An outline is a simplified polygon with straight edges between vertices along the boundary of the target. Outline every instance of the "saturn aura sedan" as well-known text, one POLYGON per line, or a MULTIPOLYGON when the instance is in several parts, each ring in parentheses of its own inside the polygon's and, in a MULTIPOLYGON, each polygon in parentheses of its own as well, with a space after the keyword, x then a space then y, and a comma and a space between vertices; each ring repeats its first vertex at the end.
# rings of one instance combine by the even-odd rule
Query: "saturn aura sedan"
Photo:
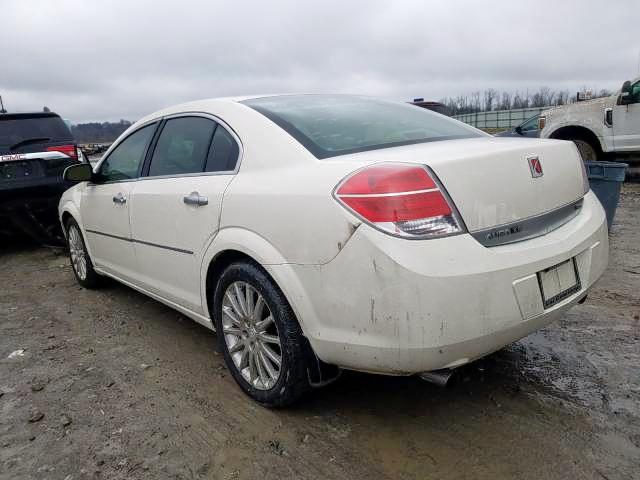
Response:
POLYGON ((58 207, 75 275, 82 286, 92 289, 106 276, 139 290, 215 331, 228 368, 241 388, 264 406, 288 405, 313 387, 327 384, 343 369, 393 375, 420 375, 427 379, 435 372, 446 372, 499 349, 552 322, 585 297, 608 263, 608 240, 604 210, 589 188, 580 156, 571 141, 496 138, 445 116, 404 103, 347 95, 280 95, 203 100, 168 108, 141 119, 120 136, 96 166, 80 165, 67 168, 65 178, 79 182, 64 194, 58 207))

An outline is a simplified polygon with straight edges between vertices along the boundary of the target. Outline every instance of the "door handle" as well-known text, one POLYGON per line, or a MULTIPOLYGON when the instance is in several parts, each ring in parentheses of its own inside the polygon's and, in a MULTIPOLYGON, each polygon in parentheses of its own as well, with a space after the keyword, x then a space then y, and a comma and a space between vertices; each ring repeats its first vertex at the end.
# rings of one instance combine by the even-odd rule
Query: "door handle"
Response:
POLYGON ((190 205, 203 206, 208 204, 208 198, 205 196, 201 196, 196 190, 188 195, 183 197, 184 203, 190 205))
POLYGON ((123 192, 119 192, 117 195, 112 197, 113 202, 117 204, 125 204, 126 202, 126 197, 121 193, 123 192))

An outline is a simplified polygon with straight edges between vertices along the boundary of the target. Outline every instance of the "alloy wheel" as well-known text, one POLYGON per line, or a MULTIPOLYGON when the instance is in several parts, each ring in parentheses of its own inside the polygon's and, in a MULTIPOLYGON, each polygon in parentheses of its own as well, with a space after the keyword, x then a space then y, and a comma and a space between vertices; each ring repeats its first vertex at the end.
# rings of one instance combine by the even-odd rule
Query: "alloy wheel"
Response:
POLYGON ((81 280, 85 280, 87 276, 87 260, 85 251, 80 232, 77 226, 71 225, 68 231, 68 240, 71 262, 75 272, 81 280))
POLYGON ((222 303, 222 327, 225 343, 234 365, 244 379, 253 387, 260 390, 269 390, 277 383, 281 373, 282 361, 282 351, 279 333, 271 312, 262 295, 248 283, 241 281, 235 281, 229 285, 225 292, 222 303))

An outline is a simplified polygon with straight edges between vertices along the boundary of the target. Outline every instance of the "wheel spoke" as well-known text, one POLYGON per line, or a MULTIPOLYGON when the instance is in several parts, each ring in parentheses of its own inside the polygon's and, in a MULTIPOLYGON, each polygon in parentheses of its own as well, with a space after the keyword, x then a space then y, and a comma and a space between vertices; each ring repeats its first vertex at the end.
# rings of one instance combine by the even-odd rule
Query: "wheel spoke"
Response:
MULTIPOLYGON (((256 292, 257 296, 257 301, 256 299, 255 305, 252 312, 252 317, 254 321, 259 322, 261 319, 265 304, 263 297, 260 294, 256 292)), ((256 322, 256 326, 257 328, 257 324, 256 322)))
POLYGON ((223 314, 230 318, 233 324, 237 326, 241 326, 241 321, 234 310, 233 307, 224 305, 222 308, 223 314))
POLYGON ((243 335, 242 331, 239 328, 230 326, 224 326, 223 324, 223 332, 225 335, 230 334, 228 335, 233 335, 237 337, 242 337, 243 335))
POLYGON ((254 295, 254 291, 252 287, 245 283, 245 297, 246 315, 248 319, 253 319, 254 302, 253 299, 254 295))
POLYGON ((257 374, 256 368, 255 353, 253 348, 249 347, 249 372, 250 382, 253 386, 256 378, 257 374))
POLYGON ((260 321, 255 324, 255 327, 258 332, 261 333, 265 332, 268 327, 273 323, 273 318, 270 314, 269 316, 265 318, 266 319, 260 321))
POLYGON ((235 295, 240 309, 239 313, 244 316, 246 317, 247 315, 246 304, 246 299, 241 290, 239 284, 239 282, 233 283, 234 287, 235 295))
POLYGON ((279 368, 281 364, 281 359, 280 355, 276 354, 268 344, 264 343, 261 344, 261 349, 264 354, 279 368))
POLYGON ((244 349, 245 349, 245 345, 243 341, 239 340, 233 346, 229 347, 228 352, 231 354, 236 353, 244 349))
POLYGON ((254 360, 256 364, 258 376, 264 388, 268 388, 268 375, 265 370, 265 366, 263 364, 263 360, 260 354, 259 350, 256 349, 254 355, 254 360))
POLYGON ((240 359, 237 365, 238 369, 241 371, 247 367, 248 366, 249 358, 249 352, 250 354, 249 348, 244 348, 242 351, 240 359))
POLYGON ((273 335, 264 333, 259 333, 259 338, 263 341, 269 343, 280 345, 280 341, 278 337, 273 335))
POLYGON ((270 363, 268 359, 265 357, 264 350, 260 350, 258 355, 261 361, 269 376, 271 381, 275 383, 278 377, 278 373, 273 367, 270 363))
POLYGON ((242 316, 243 312, 239 304, 239 302, 237 298, 232 292, 228 291, 227 291, 225 295, 225 296, 231 305, 231 307, 237 315, 238 315, 242 316))

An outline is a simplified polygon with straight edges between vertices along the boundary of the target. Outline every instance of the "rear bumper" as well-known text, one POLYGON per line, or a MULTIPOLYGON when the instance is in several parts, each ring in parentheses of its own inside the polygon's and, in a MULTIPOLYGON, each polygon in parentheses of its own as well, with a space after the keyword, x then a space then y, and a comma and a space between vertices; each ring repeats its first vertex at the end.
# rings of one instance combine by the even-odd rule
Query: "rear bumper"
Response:
POLYGON ((59 201, 64 191, 73 184, 63 182, 58 178, 46 178, 0 184, 0 234, 11 235, 18 232, 25 233, 39 241, 49 242, 59 240, 57 209, 59 201))
POLYGON ((554 321, 584 296, 606 267, 608 259, 608 242, 605 213, 592 192, 586 195, 581 213, 563 226, 544 236, 508 245, 485 248, 469 234, 428 241, 403 240, 383 234, 362 224, 335 259, 324 265, 281 265, 269 267, 276 278, 289 277, 280 283, 302 323, 303 329, 316 353, 325 362, 351 369, 390 374, 409 374, 461 365, 492 352, 554 321), (549 309, 544 310, 536 273, 575 256, 581 282, 581 290, 549 309))

